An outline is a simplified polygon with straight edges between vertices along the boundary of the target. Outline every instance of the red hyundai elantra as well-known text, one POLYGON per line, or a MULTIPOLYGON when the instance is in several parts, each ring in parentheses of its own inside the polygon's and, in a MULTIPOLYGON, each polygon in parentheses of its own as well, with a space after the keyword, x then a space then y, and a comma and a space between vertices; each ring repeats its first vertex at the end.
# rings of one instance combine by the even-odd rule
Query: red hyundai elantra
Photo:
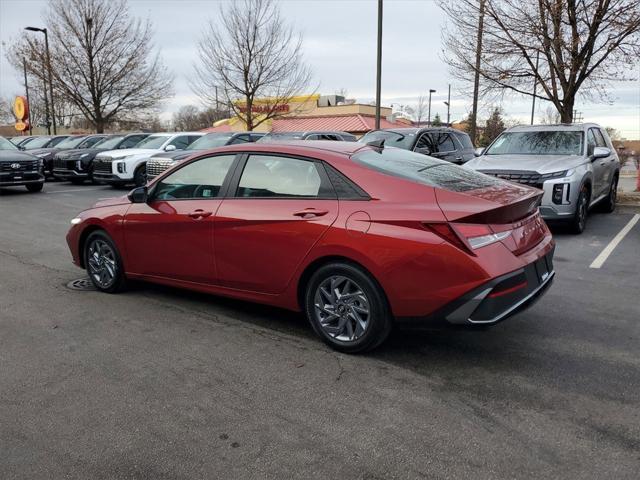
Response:
POLYGON ((234 145, 198 154, 162 174, 147 186, 134 189, 128 196, 103 201, 74 217, 67 239, 75 264, 86 269, 97 290, 112 293, 123 289, 127 279, 144 280, 304 311, 316 333, 333 348, 351 353, 374 348, 386 339, 394 322, 443 320, 458 324, 493 324, 526 307, 543 294, 554 276, 552 261, 555 242, 537 210, 542 191, 490 177, 449 163, 405 150, 347 142, 294 142, 290 143, 234 145))

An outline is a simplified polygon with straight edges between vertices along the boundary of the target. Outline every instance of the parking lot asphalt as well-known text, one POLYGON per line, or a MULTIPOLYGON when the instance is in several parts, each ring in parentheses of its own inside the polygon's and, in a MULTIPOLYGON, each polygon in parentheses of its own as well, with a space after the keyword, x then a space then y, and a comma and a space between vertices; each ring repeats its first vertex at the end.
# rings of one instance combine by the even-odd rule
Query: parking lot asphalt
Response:
POLYGON ((65 284, 85 274, 72 264, 64 238, 70 218, 99 199, 115 195, 110 187, 48 183, 40 195, 16 189, 0 191, 0 479, 76 479, 299 478, 382 479, 443 478, 638 478, 640 455, 640 222, 633 227, 599 268, 589 268, 595 258, 632 218, 634 213, 592 214, 585 233, 578 237, 556 228, 556 280, 549 292, 533 308, 494 327, 482 330, 450 329, 397 330, 381 348, 366 355, 351 356, 333 352, 316 339, 300 314, 142 283, 120 296, 66 289, 65 284))

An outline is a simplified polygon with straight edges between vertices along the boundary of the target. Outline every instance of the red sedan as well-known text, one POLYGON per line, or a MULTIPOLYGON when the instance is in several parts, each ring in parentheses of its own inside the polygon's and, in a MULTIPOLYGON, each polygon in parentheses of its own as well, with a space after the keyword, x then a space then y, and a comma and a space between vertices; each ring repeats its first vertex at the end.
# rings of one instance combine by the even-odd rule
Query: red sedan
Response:
POLYGON ((244 144, 202 152, 162 174, 147 186, 134 189, 128 196, 103 201, 74 217, 67 239, 75 264, 86 269, 97 290, 112 293, 123 289, 127 279, 143 280, 304 311, 316 333, 332 347, 351 353, 374 348, 386 339, 394 322, 443 320, 459 324, 493 324, 526 307, 542 295, 552 281, 554 241, 537 210, 542 191, 494 178, 442 161, 400 149, 346 142, 295 142, 279 144, 244 144))

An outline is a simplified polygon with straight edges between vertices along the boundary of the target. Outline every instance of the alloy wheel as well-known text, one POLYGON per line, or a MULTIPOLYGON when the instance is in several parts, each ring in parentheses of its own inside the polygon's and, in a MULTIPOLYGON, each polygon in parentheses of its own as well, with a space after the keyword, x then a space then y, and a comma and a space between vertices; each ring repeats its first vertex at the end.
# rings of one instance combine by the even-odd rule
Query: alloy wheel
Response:
POLYGON ((369 326, 371 317, 369 300, 360 286, 352 279, 339 275, 329 277, 320 283, 315 292, 314 301, 316 318, 323 331, 334 339, 346 342, 351 342, 361 338, 369 326))
POLYGON ((102 288, 106 289, 112 286, 116 279, 117 271, 117 267, 116 254, 110 245, 102 239, 95 239, 90 244, 88 248, 88 256, 87 261, 89 268, 89 273, 93 280, 102 288))
POLYGON ((580 198, 580 202, 578 206, 578 221, 580 230, 583 230, 585 226, 587 213, 587 197, 584 193, 580 198))

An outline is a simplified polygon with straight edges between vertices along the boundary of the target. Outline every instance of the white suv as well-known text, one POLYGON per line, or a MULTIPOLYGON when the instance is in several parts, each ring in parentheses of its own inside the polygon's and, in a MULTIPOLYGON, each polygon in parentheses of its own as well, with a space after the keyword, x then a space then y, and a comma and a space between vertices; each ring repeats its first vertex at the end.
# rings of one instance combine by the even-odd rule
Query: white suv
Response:
POLYGON ((159 133, 153 134, 137 144, 134 148, 102 152, 96 156, 94 162, 93 179, 101 183, 108 183, 115 187, 122 186, 133 182, 137 187, 146 184, 146 162, 154 154, 184 149, 195 140, 204 135, 204 132, 182 132, 180 133, 159 133))

